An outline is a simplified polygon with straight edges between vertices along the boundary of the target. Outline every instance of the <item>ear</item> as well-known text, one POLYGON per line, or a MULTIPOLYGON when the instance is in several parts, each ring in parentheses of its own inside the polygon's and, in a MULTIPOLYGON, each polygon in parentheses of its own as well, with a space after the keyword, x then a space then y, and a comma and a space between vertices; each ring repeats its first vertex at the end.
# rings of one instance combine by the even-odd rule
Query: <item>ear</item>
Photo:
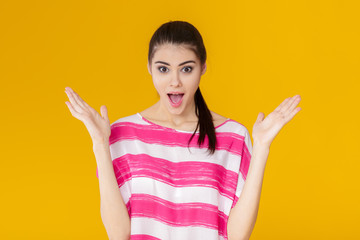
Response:
POLYGON ((207 66, 206 61, 205 64, 204 63, 202 71, 201 75, 202 75, 206 72, 207 66))
POLYGON ((151 71, 151 67, 150 69, 149 61, 147 64, 147 68, 150 75, 152 74, 151 71))

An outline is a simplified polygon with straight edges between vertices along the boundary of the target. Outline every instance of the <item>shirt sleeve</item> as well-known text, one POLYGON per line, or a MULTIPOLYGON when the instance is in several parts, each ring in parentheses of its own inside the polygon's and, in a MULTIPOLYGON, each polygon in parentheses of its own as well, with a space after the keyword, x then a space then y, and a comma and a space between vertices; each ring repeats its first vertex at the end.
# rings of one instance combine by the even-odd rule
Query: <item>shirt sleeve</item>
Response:
POLYGON ((252 154, 252 144, 250 135, 248 130, 246 129, 244 137, 244 141, 243 146, 241 152, 241 157, 239 170, 238 177, 237 185, 234 199, 233 204, 231 208, 233 208, 239 199, 244 186, 248 171, 252 154))

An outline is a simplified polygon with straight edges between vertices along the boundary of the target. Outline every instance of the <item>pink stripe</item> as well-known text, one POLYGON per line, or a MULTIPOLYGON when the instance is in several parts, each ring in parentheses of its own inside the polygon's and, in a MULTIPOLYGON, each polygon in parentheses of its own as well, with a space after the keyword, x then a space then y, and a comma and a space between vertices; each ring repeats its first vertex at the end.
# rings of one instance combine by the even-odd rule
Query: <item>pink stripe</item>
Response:
POLYGON ((224 167, 218 164, 194 161, 178 162, 172 162, 165 159, 152 157, 146 154, 139 154, 135 155, 131 154, 126 154, 113 161, 114 170, 118 185, 120 187, 127 181, 134 177, 146 177, 154 179, 175 187, 184 187, 193 186, 210 187, 216 189, 220 194, 232 199, 236 189, 237 183, 238 173, 225 169, 224 167))
MULTIPOLYGON (((175 163, 159 158, 155 158, 145 154, 134 155, 130 154, 127 154, 113 160, 113 165, 115 174, 119 188, 127 181, 131 180, 131 176, 138 177, 146 176, 163 182, 173 186, 208 186, 218 190, 220 194, 234 200, 232 207, 236 204, 238 197, 234 195, 236 189, 238 173, 236 174, 232 171, 227 170, 220 165, 202 162, 181 162, 175 163), (177 181, 173 181, 173 178, 178 179, 177 181), (143 167, 147 165, 147 169, 143 167)), ((251 156, 246 145, 244 143, 243 156, 240 166, 240 176, 246 181, 251 156)), ((96 174, 98 178, 98 170, 96 167, 96 174)))
POLYGON ((131 240, 162 240, 160 239, 149 235, 143 234, 134 234, 132 235, 131 236, 131 240))
POLYGON ((240 171, 244 180, 246 180, 251 158, 251 155, 246 144, 244 144, 243 148, 241 164, 240 165, 240 171))
POLYGON ((144 194, 132 194, 131 200, 132 209, 131 218, 138 217, 145 217, 152 218, 174 227, 179 226, 183 227, 192 226, 199 226, 219 230, 219 235, 225 235, 228 217, 225 214, 218 210, 218 206, 215 205, 197 202, 185 203, 174 203, 152 195, 144 194))
MULTIPOLYGON (((171 131, 164 131, 164 128, 159 127, 155 125, 148 125, 138 124, 130 122, 122 122, 112 125, 111 130, 111 134, 109 138, 109 143, 110 145, 118 141, 123 140, 133 140, 135 139, 140 140, 146 143, 153 144, 153 143, 168 146, 172 146, 187 147, 189 138, 191 137, 192 133, 181 132, 171 131)), ((230 152, 234 154, 241 155, 241 150, 244 143, 244 136, 235 133, 229 132, 216 132, 217 142, 216 150, 225 150, 230 152)), ((199 133, 194 135, 194 136, 189 145, 189 147, 198 147, 197 141, 199 137, 199 133)), ((206 134, 203 145, 199 148, 208 148, 209 142, 206 134)))

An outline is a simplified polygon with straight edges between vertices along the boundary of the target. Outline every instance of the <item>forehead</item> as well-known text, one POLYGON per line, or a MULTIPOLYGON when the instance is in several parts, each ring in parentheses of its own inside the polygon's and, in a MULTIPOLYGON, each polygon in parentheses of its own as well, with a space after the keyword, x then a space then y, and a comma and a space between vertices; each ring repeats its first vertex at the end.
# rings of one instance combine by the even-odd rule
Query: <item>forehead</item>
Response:
POLYGON ((197 62, 198 62, 197 56, 196 55, 193 50, 190 49, 190 46, 183 44, 179 45, 173 44, 163 44, 161 45, 156 47, 153 59, 153 61, 161 60, 167 62, 176 64, 177 62, 181 62, 189 60, 193 60, 197 62))

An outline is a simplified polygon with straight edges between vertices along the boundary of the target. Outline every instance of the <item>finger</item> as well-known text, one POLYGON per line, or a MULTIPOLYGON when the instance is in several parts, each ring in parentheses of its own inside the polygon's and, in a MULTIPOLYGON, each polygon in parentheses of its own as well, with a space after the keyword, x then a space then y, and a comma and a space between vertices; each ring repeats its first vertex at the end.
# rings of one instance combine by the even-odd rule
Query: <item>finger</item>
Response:
POLYGON ((292 102, 294 98, 295 97, 289 97, 287 102, 280 108, 279 112, 283 113, 288 109, 292 102))
POLYGON ((293 110, 299 103, 301 99, 300 95, 295 95, 289 103, 289 105, 287 109, 286 110, 285 108, 283 113, 286 115, 293 111, 293 110))
POLYGON ((107 107, 104 105, 100 107, 102 108, 100 109, 101 113, 101 114, 104 118, 105 119, 109 122, 111 122, 109 120, 107 107))
POLYGON ((286 103, 290 100, 290 96, 289 98, 287 98, 273 111, 281 111, 281 110, 285 104, 288 104, 286 103))
POLYGON ((72 103, 73 109, 75 109, 78 113, 82 113, 84 110, 82 106, 80 105, 79 104, 76 98, 75 99, 75 95, 71 90, 70 92, 70 88, 66 88, 65 93, 66 91, 66 93, 69 98, 71 105, 72 103))
POLYGON ((255 122, 258 123, 264 120, 264 116, 265 116, 263 112, 260 112, 257 117, 257 118, 255 122))
POLYGON ((84 103, 82 102, 84 102, 80 97, 73 89, 69 88, 69 90, 72 94, 78 105, 82 107, 84 109, 86 109, 86 107, 84 103))
POLYGON ((67 101, 65 102, 69 109, 72 115, 78 119, 81 120, 80 117, 81 116, 74 108, 70 102, 67 101))
POLYGON ((88 105, 86 101, 85 101, 79 96, 80 99, 85 106, 89 108, 92 108, 89 104, 88 105))
POLYGON ((301 107, 298 107, 296 108, 291 112, 287 115, 286 120, 285 118, 286 123, 290 121, 301 109, 301 107))
POLYGON ((83 108, 91 107, 80 97, 80 95, 79 94, 74 91, 73 91, 79 103, 80 104, 81 104, 83 108))

